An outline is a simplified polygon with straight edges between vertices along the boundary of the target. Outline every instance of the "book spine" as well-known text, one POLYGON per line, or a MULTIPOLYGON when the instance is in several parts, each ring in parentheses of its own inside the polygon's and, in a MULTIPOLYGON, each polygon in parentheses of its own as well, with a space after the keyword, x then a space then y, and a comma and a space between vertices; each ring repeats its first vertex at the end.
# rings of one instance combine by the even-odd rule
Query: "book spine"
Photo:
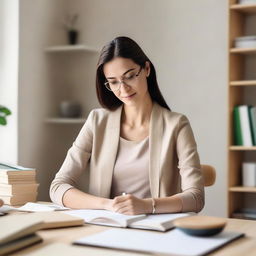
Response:
POLYGON ((255 106, 253 107, 250 108, 251 126, 253 139, 253 144, 256 145, 256 107, 255 106))
POLYGON ((243 141, 243 145, 246 146, 253 146, 252 139, 251 129, 250 126, 249 111, 249 107, 246 105, 242 105, 244 106, 239 106, 239 113, 241 124, 242 135, 243 141))
POLYGON ((234 121, 234 139, 235 145, 243 145, 242 134, 241 128, 241 124, 240 119, 238 106, 235 106, 233 113, 234 121))

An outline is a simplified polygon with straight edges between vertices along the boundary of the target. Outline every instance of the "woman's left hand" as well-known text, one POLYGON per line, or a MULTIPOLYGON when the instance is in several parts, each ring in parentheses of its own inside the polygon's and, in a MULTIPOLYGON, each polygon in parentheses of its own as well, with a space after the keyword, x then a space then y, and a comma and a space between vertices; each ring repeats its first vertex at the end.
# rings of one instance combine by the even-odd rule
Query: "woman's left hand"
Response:
POLYGON ((130 194, 128 194, 126 195, 118 196, 113 199, 112 208, 115 212, 128 215, 135 215, 149 213, 151 212, 151 203, 149 199, 140 199, 130 194))

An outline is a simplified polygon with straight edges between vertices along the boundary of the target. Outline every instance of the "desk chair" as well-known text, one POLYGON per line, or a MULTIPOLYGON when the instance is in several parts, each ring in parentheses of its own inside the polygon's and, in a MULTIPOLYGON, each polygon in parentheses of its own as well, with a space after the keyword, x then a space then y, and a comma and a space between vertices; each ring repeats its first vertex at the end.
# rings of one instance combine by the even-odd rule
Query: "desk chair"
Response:
POLYGON ((201 168, 204 179, 204 186, 211 186, 215 183, 216 177, 216 171, 214 167, 209 165, 201 165, 201 168))

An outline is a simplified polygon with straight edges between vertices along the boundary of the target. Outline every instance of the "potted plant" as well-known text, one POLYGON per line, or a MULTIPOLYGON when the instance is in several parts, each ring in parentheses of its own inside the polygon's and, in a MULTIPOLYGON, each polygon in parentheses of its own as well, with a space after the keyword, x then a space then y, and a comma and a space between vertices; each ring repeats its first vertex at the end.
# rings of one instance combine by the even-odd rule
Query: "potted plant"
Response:
POLYGON ((72 45, 76 44, 78 39, 78 30, 76 29, 76 25, 78 18, 78 14, 68 14, 64 20, 64 26, 67 31, 68 39, 68 43, 72 45))
POLYGON ((7 123, 6 117, 9 115, 11 115, 11 111, 7 108, 3 106, 0 105, 0 125, 6 125, 7 123))

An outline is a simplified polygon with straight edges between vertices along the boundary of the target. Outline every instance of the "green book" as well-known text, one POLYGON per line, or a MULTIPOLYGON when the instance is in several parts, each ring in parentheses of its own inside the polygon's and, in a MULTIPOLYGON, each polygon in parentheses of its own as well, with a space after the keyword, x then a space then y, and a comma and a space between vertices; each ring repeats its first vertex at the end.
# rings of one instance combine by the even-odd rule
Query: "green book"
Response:
POLYGON ((241 128, 241 124, 239 110, 239 106, 235 106, 234 109, 233 114, 234 120, 233 124, 234 128, 234 139, 235 145, 243 145, 242 132, 241 128))
POLYGON ((254 106, 255 107, 251 107, 249 108, 249 112, 251 127, 253 141, 253 145, 256 145, 256 107, 254 106))

